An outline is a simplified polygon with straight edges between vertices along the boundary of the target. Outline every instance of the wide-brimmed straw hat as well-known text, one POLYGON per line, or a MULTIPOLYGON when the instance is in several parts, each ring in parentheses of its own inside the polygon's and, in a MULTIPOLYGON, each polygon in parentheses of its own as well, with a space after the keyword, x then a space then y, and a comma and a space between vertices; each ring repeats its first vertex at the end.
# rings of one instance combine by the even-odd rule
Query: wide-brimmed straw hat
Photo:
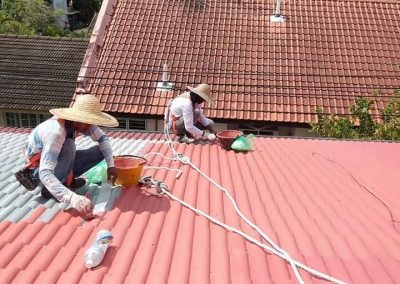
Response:
POLYGON ((57 117, 68 120, 101 126, 108 127, 115 127, 119 125, 118 121, 114 117, 103 112, 101 112, 101 105, 99 101, 95 96, 89 94, 85 94, 78 97, 72 107, 68 108, 63 108, 51 109, 50 112, 57 117))
POLYGON ((189 86, 187 87, 190 91, 195 93, 211 104, 215 104, 215 101, 210 97, 211 89, 210 85, 203 83, 194 88, 189 86))

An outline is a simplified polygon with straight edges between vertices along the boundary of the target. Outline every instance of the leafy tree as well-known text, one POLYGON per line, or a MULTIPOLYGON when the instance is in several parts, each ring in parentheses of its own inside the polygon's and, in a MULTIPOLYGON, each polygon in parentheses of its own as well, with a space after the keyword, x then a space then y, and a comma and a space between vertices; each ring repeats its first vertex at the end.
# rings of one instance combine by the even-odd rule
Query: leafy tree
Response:
POLYGON ((35 33, 34 29, 30 27, 27 23, 16 21, 9 17, 9 16, 5 10, 1 10, 0 13, 0 34, 6 34, 8 33, 15 34, 34 35, 35 33))
POLYGON ((46 5, 45 0, 4 0, 4 10, 1 11, 0 18, 1 25, 0 29, 0 33, 11 34, 22 34, 27 35, 40 34, 52 36, 64 36, 65 34, 64 30, 56 25, 56 20, 64 13, 60 10, 55 10, 51 7, 46 5))
POLYGON ((392 100, 385 108, 382 112, 383 118, 383 123, 379 124, 376 130, 376 138, 379 139, 392 140, 396 140, 400 139, 400 100, 392 100))
MULTIPOLYGON (((396 90, 395 93, 396 97, 389 102, 381 112, 382 120, 374 120, 371 114, 371 106, 373 105, 373 101, 362 97, 357 98, 355 102, 350 108, 350 116, 340 116, 324 113, 321 108, 317 108, 318 123, 310 123, 311 128, 311 132, 318 134, 324 137, 340 138, 361 139, 399 140, 400 140, 400 101, 398 97, 400 90, 396 90)), ((379 95, 379 92, 374 92, 374 95, 379 95)))

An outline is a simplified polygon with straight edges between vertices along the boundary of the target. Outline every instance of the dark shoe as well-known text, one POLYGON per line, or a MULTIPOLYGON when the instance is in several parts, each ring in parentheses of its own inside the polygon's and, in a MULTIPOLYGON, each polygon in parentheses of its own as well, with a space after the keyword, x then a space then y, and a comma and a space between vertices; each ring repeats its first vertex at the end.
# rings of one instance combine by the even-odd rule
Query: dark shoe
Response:
POLYGON ((21 170, 16 173, 15 174, 16 179, 20 182, 20 184, 24 186, 27 190, 31 191, 35 189, 37 185, 35 180, 32 175, 32 171, 30 169, 26 168, 21 170))
POLYGON ((86 180, 83 178, 77 178, 75 179, 74 179, 72 183, 68 186, 67 187, 72 190, 77 189, 82 187, 86 184, 86 180))
POLYGON ((41 190, 41 196, 47 199, 50 199, 55 197, 49 192, 47 188, 43 186, 43 188, 41 190))

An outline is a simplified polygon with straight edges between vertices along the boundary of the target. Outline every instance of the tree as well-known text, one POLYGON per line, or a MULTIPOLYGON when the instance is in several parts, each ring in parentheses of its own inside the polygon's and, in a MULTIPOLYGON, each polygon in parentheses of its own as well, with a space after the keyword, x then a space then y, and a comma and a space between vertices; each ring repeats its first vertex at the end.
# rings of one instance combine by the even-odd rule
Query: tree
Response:
POLYGON ((1 10, 0 13, 0 34, 19 34, 30 35, 34 35, 35 33, 34 29, 30 27, 27 23, 16 21, 9 17, 9 16, 5 10, 1 10))
POLYGON ((46 3, 42 0, 4 0, 4 10, 0 11, 0 20, 1 24, 0 29, 0 33, 9 34, 17 34, 30 35, 39 34, 53 36, 62 36, 66 35, 65 31, 60 27, 56 25, 56 20, 64 13, 60 10, 55 10, 51 7, 46 5, 46 3))
POLYGON ((378 120, 374 120, 371 114, 371 106, 373 105, 373 101, 362 97, 358 97, 355 102, 350 108, 350 116, 340 116, 324 113, 321 108, 317 108, 318 123, 310 123, 311 128, 311 132, 318 134, 324 137, 339 138, 362 139, 400 140, 400 101, 398 97, 400 90, 396 90, 395 93, 396 96, 386 105, 384 109, 380 111, 382 119, 378 120))

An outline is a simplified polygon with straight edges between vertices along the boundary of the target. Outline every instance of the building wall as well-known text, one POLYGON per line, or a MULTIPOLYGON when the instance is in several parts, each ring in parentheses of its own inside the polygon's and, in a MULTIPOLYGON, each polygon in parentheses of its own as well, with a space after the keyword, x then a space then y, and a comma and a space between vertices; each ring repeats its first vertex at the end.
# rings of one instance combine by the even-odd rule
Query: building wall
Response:
MULTIPOLYGON (((164 126, 164 120, 157 120, 156 125, 158 126, 156 126, 157 128, 153 131, 162 132, 163 132, 164 126)), ((225 123, 215 123, 215 129, 218 131, 226 129, 228 129, 228 125, 225 123)))
POLYGON ((146 131, 150 131, 152 132, 156 131, 157 121, 154 119, 147 119, 146 122, 146 131))
POLYGON ((308 128, 293 128, 293 135, 291 136, 302 137, 311 137, 316 136, 315 134, 308 132, 311 130, 308 128))
MULTIPOLYGON (((309 128, 305 127, 282 126, 275 127, 270 127, 276 130, 271 130, 271 136, 284 136, 305 137, 315 137, 316 135, 309 132, 309 128)), ((217 131, 224 130, 233 130, 240 129, 239 123, 215 123, 215 127, 217 131)), ((155 127, 150 129, 150 128, 145 131, 153 131, 162 132, 163 130, 164 120, 157 120, 155 127)), ((147 120, 146 125, 155 125, 150 123, 151 120, 147 120)), ((251 131, 250 129, 250 133, 254 133, 251 131)), ((253 132, 256 134, 256 131, 253 132)), ((249 130, 246 131, 249 132, 249 130)))
POLYGON ((57 23, 59 27, 64 28, 68 23, 68 19, 66 15, 67 11, 67 1, 63 0, 53 0, 53 5, 54 9, 58 9, 64 12, 64 14, 57 19, 57 23))

